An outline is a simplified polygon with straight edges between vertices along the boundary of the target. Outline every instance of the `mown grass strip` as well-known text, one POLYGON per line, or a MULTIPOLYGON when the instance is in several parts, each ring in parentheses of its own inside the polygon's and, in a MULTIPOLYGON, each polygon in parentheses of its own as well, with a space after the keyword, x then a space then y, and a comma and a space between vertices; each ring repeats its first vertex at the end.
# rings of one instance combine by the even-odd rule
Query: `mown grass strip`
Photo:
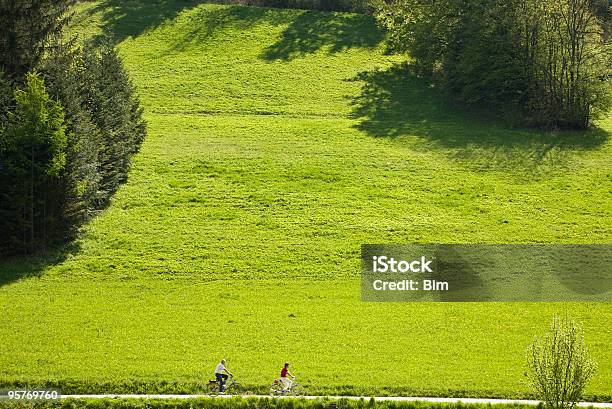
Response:
MULTIPOLYGON (((351 400, 347 399, 327 399, 271 398, 229 398, 223 399, 207 398, 185 399, 69 399, 52 401, 26 402, 14 402, 0 401, 0 408, 23 409, 45 408, 54 409, 182 409, 224 409, 228 408, 243 409, 379 409, 521 409, 535 409, 534 406, 519 404, 500 404, 496 405, 484 404, 440 403, 431 403, 419 401, 376 401, 372 399, 351 400)), ((541 409, 542 405, 535 407, 541 409)))

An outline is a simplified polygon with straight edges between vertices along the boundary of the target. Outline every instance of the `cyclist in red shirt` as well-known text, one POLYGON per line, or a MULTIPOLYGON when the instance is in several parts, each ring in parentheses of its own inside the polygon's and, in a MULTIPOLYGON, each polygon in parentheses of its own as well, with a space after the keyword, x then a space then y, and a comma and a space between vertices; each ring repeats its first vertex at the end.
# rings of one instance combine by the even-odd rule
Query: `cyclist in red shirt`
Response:
POLYGON ((295 375, 294 377, 288 370, 289 366, 289 362, 285 362, 284 366, 281 371, 280 378, 281 381, 283 385, 283 392, 284 392, 290 389, 292 385, 292 379, 295 379, 295 375))

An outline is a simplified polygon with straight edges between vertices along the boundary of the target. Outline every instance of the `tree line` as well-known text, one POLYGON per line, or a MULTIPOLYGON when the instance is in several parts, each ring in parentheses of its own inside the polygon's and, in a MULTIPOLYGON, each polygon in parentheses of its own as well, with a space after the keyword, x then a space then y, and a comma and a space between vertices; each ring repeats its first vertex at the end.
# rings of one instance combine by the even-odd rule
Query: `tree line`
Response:
POLYGON ((35 253, 73 238, 81 225, 106 206, 119 185, 126 180, 131 158, 138 150, 145 136, 146 126, 138 98, 117 52, 109 39, 77 45, 74 38, 67 39, 64 30, 70 18, 70 9, 77 0, 0 0, 0 233, 0 256, 35 253))
POLYGON ((409 52, 419 73, 432 76, 465 103, 489 107, 501 111, 527 125, 566 129, 571 128, 583 129, 589 127, 597 117, 608 112, 611 105, 612 54, 610 40, 610 6, 607 0, 374 0, 375 13, 378 19, 389 31, 391 47, 396 50, 409 52))

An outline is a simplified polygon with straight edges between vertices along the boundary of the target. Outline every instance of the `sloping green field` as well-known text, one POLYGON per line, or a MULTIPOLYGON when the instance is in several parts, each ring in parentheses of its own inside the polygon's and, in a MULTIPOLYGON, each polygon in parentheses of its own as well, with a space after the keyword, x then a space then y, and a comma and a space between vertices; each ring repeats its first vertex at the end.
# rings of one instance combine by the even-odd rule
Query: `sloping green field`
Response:
POLYGON ((385 55, 384 36, 369 16, 203 4, 180 0, 109 0, 83 3, 77 11, 77 30, 86 35, 112 32, 144 104, 150 133, 135 161, 128 183, 120 189, 109 208, 87 226, 81 240, 56 257, 0 263, 0 383, 60 384, 67 391, 196 391, 211 376, 215 364, 223 356, 242 382, 262 389, 274 379, 286 359, 310 393, 418 394, 521 397, 528 393, 523 378, 525 349, 534 335, 543 333, 554 313, 567 314, 584 322, 586 338, 599 369, 588 390, 590 398, 609 399, 612 394, 612 305, 581 303, 363 303, 359 297, 360 246, 364 243, 609 243, 611 239, 611 117, 590 133, 546 133, 516 129, 449 104, 437 90, 405 68, 401 57, 385 55))

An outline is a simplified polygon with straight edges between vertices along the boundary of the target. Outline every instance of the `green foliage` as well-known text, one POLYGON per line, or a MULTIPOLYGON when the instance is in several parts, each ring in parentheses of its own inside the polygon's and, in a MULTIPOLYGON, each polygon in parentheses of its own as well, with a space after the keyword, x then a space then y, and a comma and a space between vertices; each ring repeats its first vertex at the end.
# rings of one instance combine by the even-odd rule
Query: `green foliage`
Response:
POLYGON ((67 12, 76 2, 76 0, 0 0, 0 65, 9 77, 21 80, 25 73, 35 68, 42 59, 48 47, 52 47, 59 37, 70 16, 67 12))
POLYGON ((491 107, 499 111, 509 111, 523 123, 540 126, 570 128, 585 128, 592 124, 592 120, 606 113, 610 106, 610 68, 612 61, 611 49, 605 38, 601 2, 592 0, 541 1, 537 0, 481 0, 477 1, 449 0, 378 0, 375 4, 379 21, 390 30, 390 46, 396 50, 409 52, 423 72, 434 74, 450 90, 464 102, 491 107))
POLYGON ((398 52, 409 52, 421 71, 430 74, 440 70, 449 47, 448 39, 455 30, 456 20, 449 17, 456 14, 452 1, 444 0, 416 0, 378 1, 372 1, 375 11, 376 18, 389 32, 388 42, 391 49, 398 52))
POLYGON ((521 0, 518 21, 525 30, 520 31, 521 46, 524 56, 526 82, 528 86, 525 103, 528 112, 532 114, 532 120, 539 124, 549 125, 553 124, 565 127, 585 128, 591 124, 591 120, 607 112, 611 104, 612 52, 612 44, 606 43, 601 20, 597 18, 597 7, 600 2, 593 0, 574 0, 552 1, 521 0))
POLYGON ((67 194, 71 196, 71 213, 77 225, 97 210, 104 208, 119 185, 126 180, 132 156, 137 152, 145 136, 146 126, 138 98, 114 46, 108 39, 101 42, 91 43, 82 48, 74 49, 69 45, 58 46, 44 61, 42 69, 51 84, 51 91, 66 107, 68 115, 68 123, 73 135, 69 174, 70 178, 67 194))
POLYGON ((13 89, 14 87, 12 83, 7 77, 2 69, 0 69, 0 124, 7 120, 9 111, 12 110, 14 104, 13 95, 13 89))
POLYGON ((7 58, 3 63, 4 68, 0 77, 0 114, 2 138, 0 152, 6 159, 1 168, 5 189, 2 193, 0 212, 7 217, 0 220, 0 227, 8 232, 0 244, 0 255, 44 250, 48 244, 61 242, 73 238, 79 226, 93 214, 104 207, 120 184, 126 180, 131 158, 137 151, 145 136, 145 125, 138 99, 115 49, 108 41, 99 46, 89 45, 84 51, 60 40, 61 31, 68 18, 67 8, 75 2, 62 0, 56 1, 39 0, 33 1, 2 2, 0 6, 14 21, 0 29, 0 53, 7 58), (22 82, 21 71, 35 65, 46 80, 51 99, 62 104, 68 132, 58 155, 53 151, 54 145, 48 147, 54 164, 47 176, 53 176, 53 181, 37 181, 36 189, 44 185, 44 194, 39 198, 30 193, 31 201, 40 202, 41 211, 33 204, 25 214, 24 194, 16 186, 26 189, 25 175, 12 161, 20 161, 18 151, 28 148, 24 135, 33 131, 26 125, 34 120, 25 114, 8 116, 8 110, 26 98, 19 92, 15 101, 11 98, 13 82, 22 82), (41 216, 45 222, 35 221, 41 216))
POLYGON ((57 45, 42 62, 41 70, 47 80, 49 93, 62 102, 66 115, 66 123, 69 131, 67 159, 67 167, 64 180, 63 195, 66 203, 64 216, 66 221, 65 228, 69 236, 73 236, 76 228, 92 215, 99 195, 98 188, 100 177, 98 170, 100 143, 100 130, 92 120, 83 90, 84 86, 84 70, 80 50, 75 50, 69 45, 57 45))
POLYGON ((138 150, 145 136, 145 123, 142 116, 143 112, 127 73, 115 48, 108 39, 97 45, 89 45, 84 49, 82 60, 84 103, 88 110, 91 120, 96 126, 100 133, 100 150, 98 154, 98 172, 100 176, 98 187, 97 208, 104 207, 121 183, 125 182, 130 165, 130 159, 138 150))
POLYGON ((58 238, 53 235, 61 218, 61 201, 56 192, 66 165, 67 138, 65 130, 64 115, 61 105, 50 98, 45 88, 43 80, 35 73, 31 73, 26 76, 25 88, 14 91, 15 111, 9 113, 2 132, 2 171, 0 175, 0 189, 3 193, 0 209, 4 221, 1 248, 10 247, 17 242, 24 252, 30 252, 39 246, 44 246, 50 241, 58 238))
POLYGON ((588 350, 585 345, 582 327, 571 320, 567 319, 562 321, 559 317, 555 316, 549 332, 544 339, 535 338, 528 352, 529 362, 527 376, 539 399, 543 401, 548 408, 555 409, 563 409, 572 408, 583 398, 586 385, 595 372, 596 365, 591 358, 588 350))

